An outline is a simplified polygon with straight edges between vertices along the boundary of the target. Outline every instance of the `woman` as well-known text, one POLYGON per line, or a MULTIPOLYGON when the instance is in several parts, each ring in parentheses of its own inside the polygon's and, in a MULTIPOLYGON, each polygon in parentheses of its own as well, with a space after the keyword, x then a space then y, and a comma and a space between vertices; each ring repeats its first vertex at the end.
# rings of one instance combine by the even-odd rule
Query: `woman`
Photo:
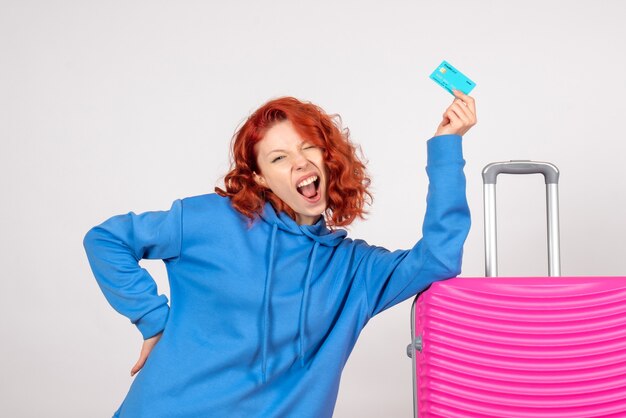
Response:
POLYGON ((270 101, 253 113, 234 136, 232 170, 225 176, 225 190, 175 200, 169 210, 117 215, 92 228, 83 240, 92 271, 109 304, 138 327, 144 340, 140 358, 130 375, 140 371, 114 417, 332 417, 341 372, 362 328, 372 316, 422 291, 433 282, 460 274, 462 250, 471 222, 466 200, 461 137, 476 121, 474 99, 457 91, 453 103, 447 108, 433 138, 427 141, 429 188, 422 237, 411 250, 392 251, 348 238, 344 227, 363 215, 369 180, 345 129, 317 106, 287 97, 270 101), (169 276, 171 305, 165 295, 158 295, 154 279, 137 263, 141 259, 164 259, 169 276))

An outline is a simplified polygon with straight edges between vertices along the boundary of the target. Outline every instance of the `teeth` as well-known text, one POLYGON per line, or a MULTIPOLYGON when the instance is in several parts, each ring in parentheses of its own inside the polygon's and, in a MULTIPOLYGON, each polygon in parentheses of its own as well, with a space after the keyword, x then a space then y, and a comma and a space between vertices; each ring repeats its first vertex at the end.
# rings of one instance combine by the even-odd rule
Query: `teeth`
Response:
POLYGON ((314 175, 302 181, 302 182, 297 185, 298 188, 305 186, 311 183, 312 183, 318 179, 318 178, 319 177, 314 175))

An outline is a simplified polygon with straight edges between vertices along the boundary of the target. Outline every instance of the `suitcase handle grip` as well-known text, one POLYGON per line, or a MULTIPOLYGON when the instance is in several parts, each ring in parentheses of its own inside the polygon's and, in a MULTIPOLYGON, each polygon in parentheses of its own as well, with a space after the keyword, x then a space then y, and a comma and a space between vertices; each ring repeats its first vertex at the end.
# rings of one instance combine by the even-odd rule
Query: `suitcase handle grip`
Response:
POLYGON ((557 167, 550 163, 544 162, 539 162, 527 160, 511 160, 508 162, 497 162, 489 164, 484 168, 482 173, 484 182, 484 184, 496 184, 498 174, 502 173, 511 174, 543 174, 545 179, 545 184, 558 184, 559 174, 557 167))
POLYGON ((497 162, 488 164, 483 170, 483 175, 485 235, 485 273, 488 278, 498 276, 497 259, 496 185, 497 175, 501 173, 512 174, 532 174, 539 173, 544 175, 546 187, 547 213, 548 239, 548 267, 550 276, 560 276, 559 214, 558 203, 558 188, 559 172, 555 165, 550 163, 526 160, 511 160, 507 162, 497 162))

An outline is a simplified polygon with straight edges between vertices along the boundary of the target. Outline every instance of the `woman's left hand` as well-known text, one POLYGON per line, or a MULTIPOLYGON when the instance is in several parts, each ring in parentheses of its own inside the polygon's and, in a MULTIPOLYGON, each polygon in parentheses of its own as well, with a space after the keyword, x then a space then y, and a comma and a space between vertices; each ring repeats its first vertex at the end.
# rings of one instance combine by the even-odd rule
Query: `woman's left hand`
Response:
POLYGON ((452 104, 448 107, 444 113, 442 122, 440 123, 434 136, 450 134, 464 135, 471 127, 475 125, 477 121, 476 117, 475 100, 470 96, 466 95, 458 90, 454 90, 455 98, 452 104))

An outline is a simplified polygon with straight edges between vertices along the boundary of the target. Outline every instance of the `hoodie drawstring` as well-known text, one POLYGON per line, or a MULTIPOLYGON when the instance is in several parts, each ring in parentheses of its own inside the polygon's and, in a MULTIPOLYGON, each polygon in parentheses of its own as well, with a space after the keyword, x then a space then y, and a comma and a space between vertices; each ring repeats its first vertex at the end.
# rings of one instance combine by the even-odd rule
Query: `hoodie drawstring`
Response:
POLYGON ((305 356, 307 335, 306 330, 309 311, 310 288, 316 261, 316 255, 320 246, 333 247, 339 246, 348 233, 344 230, 331 231, 327 228, 323 215, 314 225, 300 225, 284 211, 277 212, 270 201, 266 201, 263 210, 259 217, 271 227, 271 234, 269 238, 269 250, 267 256, 267 264, 268 268, 265 280, 265 286, 262 303, 261 334, 261 379, 264 384, 267 380, 268 356, 270 341, 272 321, 270 319, 270 306, 272 291, 274 271, 276 264, 274 259, 277 251, 277 230, 279 229, 287 234, 286 239, 292 239, 296 237, 308 236, 314 243, 306 272, 304 287, 302 291, 298 322, 297 338, 298 350, 297 355, 301 365, 305 365, 305 356))
MULTIPOLYGON (((267 358, 267 354, 269 339, 269 328, 270 324, 269 311, 269 306, 274 257, 277 226, 275 223, 271 233, 268 259, 268 269, 266 277, 263 304, 263 325, 262 348, 262 382, 266 383, 267 358)), ((300 309, 299 338, 299 352, 300 364, 304 367, 304 355, 307 309, 309 290, 317 250, 320 244, 316 240, 312 251, 303 290, 300 309)))
POLYGON ((301 302, 300 313, 299 336, 299 343, 300 347, 299 351, 300 363, 304 367, 304 354, 306 325, 306 321, 308 298, 310 284, 317 248, 319 247, 320 243, 316 241, 314 245, 310 259, 301 302))
POLYGON ((270 292, 272 275, 275 244, 275 241, 278 225, 274 223, 272 230, 270 241, 270 245, 268 257, 268 269, 265 283, 265 287, 263 301, 263 325, 262 348, 262 380, 264 384, 266 380, 267 350, 269 335, 269 296, 270 292))

